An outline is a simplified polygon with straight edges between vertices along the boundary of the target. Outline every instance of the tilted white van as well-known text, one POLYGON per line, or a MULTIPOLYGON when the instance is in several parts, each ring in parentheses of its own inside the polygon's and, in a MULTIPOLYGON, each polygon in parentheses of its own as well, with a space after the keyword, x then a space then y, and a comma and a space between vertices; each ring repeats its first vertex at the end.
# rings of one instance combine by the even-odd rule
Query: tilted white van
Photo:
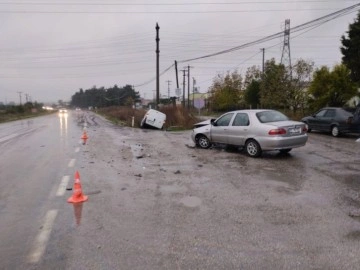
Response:
POLYGON ((152 109, 151 109, 147 111, 143 118, 141 122, 141 127, 143 128, 148 126, 160 129, 162 129, 164 124, 166 120, 166 115, 163 113, 159 111, 152 109))

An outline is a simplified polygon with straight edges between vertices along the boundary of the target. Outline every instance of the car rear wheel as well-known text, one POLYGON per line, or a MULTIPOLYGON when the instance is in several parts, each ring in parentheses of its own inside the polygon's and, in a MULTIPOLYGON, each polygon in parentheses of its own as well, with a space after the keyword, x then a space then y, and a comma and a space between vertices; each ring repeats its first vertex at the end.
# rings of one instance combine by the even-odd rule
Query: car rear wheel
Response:
POLYGON ((282 153, 289 153, 292 149, 293 148, 289 148, 287 149, 283 149, 279 150, 281 154, 282 153))
POLYGON ((259 157, 261 155, 262 151, 260 146, 258 142, 254 140, 248 140, 246 143, 245 147, 247 154, 251 157, 259 157))
POLYGON ((339 130, 338 126, 332 126, 331 131, 332 136, 337 137, 339 136, 339 130))
POLYGON ((206 136, 202 135, 201 135, 197 138, 196 142, 197 142, 196 144, 200 147, 204 149, 206 149, 210 147, 211 145, 210 141, 206 136))

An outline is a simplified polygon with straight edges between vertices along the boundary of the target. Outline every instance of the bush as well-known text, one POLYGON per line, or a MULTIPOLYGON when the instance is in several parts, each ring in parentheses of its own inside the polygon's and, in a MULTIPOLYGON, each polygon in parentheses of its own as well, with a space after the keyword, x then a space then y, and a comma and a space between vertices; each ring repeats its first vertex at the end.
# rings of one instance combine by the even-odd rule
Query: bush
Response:
MULTIPOLYGON (((133 109, 128 107, 115 106, 109 107, 98 109, 98 113, 105 116, 107 118, 117 124, 128 126, 132 126, 132 117, 134 117, 134 127, 140 127, 141 122, 147 110, 143 109, 133 109)), ((159 111, 163 112, 166 116, 166 121, 163 129, 168 129, 170 128, 179 130, 180 129, 191 129, 195 123, 199 122, 199 119, 195 116, 189 111, 180 107, 167 106, 159 109, 159 111)))
POLYGON ((105 116, 107 118, 117 124, 128 126, 132 126, 132 117, 134 117, 134 126, 136 127, 140 127, 140 124, 143 117, 146 111, 147 110, 141 109, 133 109, 129 107, 117 106, 110 106, 112 107, 107 107, 98 109, 98 113, 105 116))

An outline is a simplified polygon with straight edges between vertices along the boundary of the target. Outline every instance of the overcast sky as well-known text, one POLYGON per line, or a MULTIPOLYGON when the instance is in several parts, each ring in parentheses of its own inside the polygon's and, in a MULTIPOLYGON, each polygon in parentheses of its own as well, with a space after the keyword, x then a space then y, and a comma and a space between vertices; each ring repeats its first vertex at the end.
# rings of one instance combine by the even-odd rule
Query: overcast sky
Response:
MULTIPOLYGON (((188 65, 192 66, 190 76, 195 78, 200 92, 206 92, 217 74, 237 70, 244 75, 249 66, 262 65, 262 55, 261 48, 265 48, 265 59, 275 58, 277 63, 280 63, 284 41, 279 37, 270 41, 216 56, 188 62, 181 61, 204 56, 242 45, 283 31, 286 18, 290 20, 291 27, 295 27, 334 12, 360 3, 354 0, 161 0, 20 0, 4 1, 0 0, 0 102, 7 103, 12 101, 19 103, 19 92, 22 92, 22 102, 26 99, 25 93, 31 97, 32 101, 45 102, 70 101, 72 95, 81 88, 122 86, 128 84, 133 85, 143 98, 152 99, 155 95, 156 55, 155 30, 156 22, 160 27, 160 73, 173 64, 175 60, 179 61, 179 71, 188 65)), ((319 26, 290 34, 291 59, 293 63, 300 58, 314 61, 317 67, 324 65, 331 67, 341 62, 340 39, 354 20, 360 7, 347 14, 331 20, 319 26)), ((170 95, 175 95, 176 80, 174 67, 160 77, 160 95, 168 95, 168 80, 171 80, 170 95)), ((182 72, 178 78, 182 84, 182 72)))

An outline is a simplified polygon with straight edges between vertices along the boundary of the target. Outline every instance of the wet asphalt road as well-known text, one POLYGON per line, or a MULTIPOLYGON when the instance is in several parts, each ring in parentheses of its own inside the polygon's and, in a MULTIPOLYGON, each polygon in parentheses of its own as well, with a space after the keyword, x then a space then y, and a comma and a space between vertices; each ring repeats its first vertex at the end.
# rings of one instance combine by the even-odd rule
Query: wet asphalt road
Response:
POLYGON ((273 152, 266 153, 259 159, 249 158, 242 152, 219 147, 204 150, 191 147, 190 132, 169 132, 118 127, 91 113, 86 113, 89 140, 85 146, 78 142, 84 129, 76 112, 70 112, 66 118, 55 115, 0 125, 0 269, 360 269, 360 145, 353 136, 334 138, 326 134, 310 133, 307 145, 284 155, 273 152), (76 169, 80 173, 83 192, 90 197, 87 202, 77 205, 68 204, 66 200, 73 192, 65 189, 71 187, 76 169))

